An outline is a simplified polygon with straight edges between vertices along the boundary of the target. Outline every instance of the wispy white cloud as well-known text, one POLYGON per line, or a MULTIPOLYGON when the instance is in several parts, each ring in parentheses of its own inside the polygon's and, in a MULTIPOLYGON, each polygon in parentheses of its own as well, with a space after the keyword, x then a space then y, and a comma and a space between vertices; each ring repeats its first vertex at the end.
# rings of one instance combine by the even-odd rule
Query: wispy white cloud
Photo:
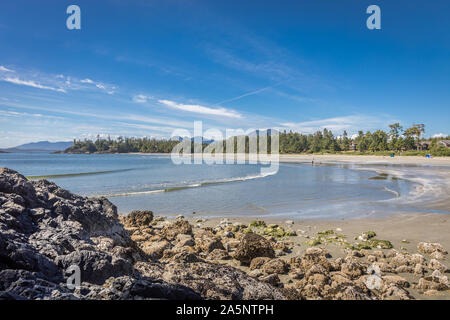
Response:
POLYGON ((80 80, 81 84, 82 83, 94 84, 94 81, 88 78, 80 80))
POLYGON ((16 71, 12 70, 0 65, 0 71, 7 72, 14 72, 16 71))
POLYGON ((277 84, 273 86, 268 86, 260 89, 249 92, 246 93, 232 98, 222 101, 214 105, 220 105, 224 103, 235 101, 239 100, 245 97, 255 95, 267 90, 271 89, 280 84, 277 84))
POLYGON ((206 46, 206 52, 214 62, 235 70, 242 72, 247 72, 264 78, 278 81, 283 80, 291 79, 293 75, 298 75, 298 71, 287 65, 281 62, 277 58, 272 56, 272 54, 267 54, 267 51, 263 51, 259 48, 253 51, 257 57, 256 59, 252 60, 244 58, 228 49, 221 48, 217 46, 206 46))
POLYGON ((32 80, 22 80, 16 77, 6 77, 0 80, 18 85, 22 85, 36 88, 54 91, 59 92, 66 92, 66 90, 62 88, 57 88, 40 84, 32 80))
POLYGON ((92 85, 99 89, 103 90, 104 91, 108 94, 114 94, 117 88, 116 86, 107 84, 87 78, 84 79, 78 81, 80 82, 80 83, 92 85))
POLYGON ((58 114, 84 117, 90 119, 94 118, 108 121, 109 120, 122 121, 137 122, 144 123, 161 125, 173 128, 191 128, 193 124, 187 121, 182 121, 171 118, 150 116, 146 116, 141 114, 133 114, 129 113, 125 114, 121 113, 111 114, 90 112, 86 112, 81 110, 69 110, 59 107, 54 107, 30 105, 12 102, 0 102, 0 106, 2 105, 7 107, 16 109, 35 110, 39 112, 50 112, 58 114))
POLYGON ((17 85, 25 86, 57 92, 63 92, 65 93, 70 91, 85 90, 99 90, 111 95, 114 94, 117 88, 115 85, 93 80, 89 78, 84 78, 80 79, 76 77, 68 76, 61 74, 49 74, 27 69, 12 70, 0 65, 0 81, 11 83, 17 85), (10 73, 16 73, 13 75, 10 73))
POLYGON ((212 108, 204 106, 198 105, 182 104, 178 103, 168 100, 158 100, 158 102, 162 104, 171 108, 188 112, 203 114, 219 116, 234 118, 242 118, 241 114, 235 111, 224 108, 212 108))
POLYGON ((436 138, 441 138, 449 136, 448 134, 440 133, 436 134, 435 134, 431 137, 436 138))
POLYGON ((52 119, 65 119, 62 117, 55 116, 49 115, 45 115, 38 113, 34 113, 20 112, 5 110, 0 110, 0 116, 9 117, 16 117, 20 118, 27 117, 41 118, 52 119))
POLYGON ((153 97, 142 94, 138 94, 138 95, 133 96, 132 100, 134 101, 132 102, 140 103, 144 103, 149 102, 147 101, 153 98, 153 97))
POLYGON ((312 133, 318 130, 328 129, 337 132, 341 132, 345 130, 350 131, 354 131, 361 128, 361 124, 364 124, 364 128, 368 130, 381 129, 385 127, 390 123, 397 122, 388 116, 382 116, 378 117, 363 115, 348 115, 350 116, 336 117, 295 123, 291 122, 279 123, 282 127, 279 129, 287 129, 297 131, 304 133, 312 133))
POLYGON ((280 90, 272 90, 274 93, 280 96, 297 102, 304 103, 313 103, 318 101, 318 99, 302 96, 297 95, 293 94, 289 94, 280 90))

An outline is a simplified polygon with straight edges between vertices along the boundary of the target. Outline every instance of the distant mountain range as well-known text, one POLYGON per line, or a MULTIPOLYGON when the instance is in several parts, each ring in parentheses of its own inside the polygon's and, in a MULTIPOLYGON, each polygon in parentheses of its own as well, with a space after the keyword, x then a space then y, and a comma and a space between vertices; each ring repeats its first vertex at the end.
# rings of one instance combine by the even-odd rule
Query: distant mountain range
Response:
POLYGON ((10 148, 0 149, 0 151, 9 152, 50 152, 63 151, 72 146, 74 142, 56 142, 42 141, 37 142, 29 143, 10 148))

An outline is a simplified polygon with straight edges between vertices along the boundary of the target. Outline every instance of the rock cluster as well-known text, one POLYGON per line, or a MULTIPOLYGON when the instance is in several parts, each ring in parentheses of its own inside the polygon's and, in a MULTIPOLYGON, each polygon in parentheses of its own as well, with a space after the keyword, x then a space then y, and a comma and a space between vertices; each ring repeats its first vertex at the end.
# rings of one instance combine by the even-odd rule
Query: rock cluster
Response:
MULTIPOLYGON (((224 240, 213 228, 203 228, 194 232, 190 223, 181 216, 172 222, 164 221, 150 225, 133 226, 127 223, 127 218, 122 218, 126 229, 130 232, 132 238, 147 257, 135 264, 135 268, 142 274, 158 278, 172 284, 182 285, 191 288, 204 298, 211 299, 287 299, 289 290, 285 290, 281 288, 275 288, 268 283, 258 280, 231 266, 216 263, 231 258, 223 243, 230 247, 231 238, 223 234, 224 240)), ((239 240, 235 247, 243 246, 239 240)), ((267 240, 261 237, 263 242, 267 240)))
POLYGON ((91 199, 75 195, 46 180, 30 181, 15 171, 0 167, 0 299, 191 299, 214 298, 256 299, 285 299, 288 295, 281 290, 259 281, 234 268, 215 264, 202 258, 226 258, 226 253, 219 239, 210 239, 207 234, 195 247, 192 227, 186 220, 180 220, 159 230, 152 228, 153 214, 149 211, 134 212, 122 220, 130 231, 126 231, 119 219, 116 207, 105 198, 91 199), (66 280, 73 274, 66 271, 74 266, 79 267, 81 284, 73 290, 66 280), (192 254, 196 250, 202 250, 202 255, 192 254))
MULTIPOLYGON (((155 261, 166 263, 163 268, 155 264, 140 264, 137 268, 144 274, 157 274, 170 283, 179 283, 192 288, 211 298, 249 298, 254 297, 240 279, 235 285, 228 281, 225 286, 211 288, 212 278, 205 276, 209 271, 210 262, 221 263, 220 267, 216 266, 217 274, 225 274, 230 266, 237 263, 251 278, 279 289, 286 298, 302 299, 412 299, 411 288, 427 295, 449 290, 446 265, 433 257, 437 252, 445 256, 446 252, 439 244, 419 244, 418 249, 422 253, 424 247, 428 248, 428 257, 420 253, 411 254, 382 246, 378 246, 355 250, 355 245, 347 246, 344 241, 343 250, 347 254, 342 258, 333 258, 325 249, 318 246, 307 248, 302 255, 292 255, 293 244, 289 236, 279 238, 264 233, 266 226, 262 220, 245 225, 240 223, 231 223, 225 218, 214 228, 202 226, 203 220, 195 227, 182 217, 178 217, 174 222, 161 220, 150 225, 135 229, 125 223, 125 228, 132 232, 132 238, 137 237, 139 246, 144 251, 152 247, 160 253, 155 261), (410 273, 418 281, 409 281, 401 274, 410 273), (229 290, 234 285, 245 293, 239 294, 229 290), (207 292, 221 292, 218 296, 207 292), (290 257, 284 258, 287 253, 290 257)), ((336 234, 328 231, 320 233, 327 236, 336 234)), ((369 234, 368 240, 373 239, 374 234, 369 234)))
POLYGON ((5 168, 0 168, 0 299, 99 299, 108 298, 123 299, 146 298, 169 298, 200 299, 199 295, 189 288, 170 284, 143 276, 132 265, 141 258, 140 252, 134 248, 134 244, 118 219, 116 207, 105 198, 89 199, 74 195, 52 183, 45 180, 31 182, 15 171, 5 168), (74 264, 80 268, 81 284, 76 290, 70 290, 67 285, 67 269, 74 264))

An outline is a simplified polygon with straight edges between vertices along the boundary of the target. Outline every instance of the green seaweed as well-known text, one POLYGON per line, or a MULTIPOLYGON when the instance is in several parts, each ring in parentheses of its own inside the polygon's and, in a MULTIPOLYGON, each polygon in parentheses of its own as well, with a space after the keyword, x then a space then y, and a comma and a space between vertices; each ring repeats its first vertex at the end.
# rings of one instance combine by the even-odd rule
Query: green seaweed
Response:
POLYGON ((352 249, 353 250, 358 250, 358 251, 362 249, 371 250, 372 248, 385 249, 389 249, 393 248, 393 246, 391 242, 387 240, 369 239, 369 240, 354 244, 349 245, 348 248, 352 249))
POLYGON ((254 227, 258 228, 262 227, 266 227, 266 223, 264 221, 260 220, 254 220, 256 221, 252 221, 249 225, 249 227, 254 227))
POLYGON ((393 248, 393 246, 391 242, 387 240, 370 239, 368 242, 369 242, 372 247, 372 248, 389 249, 393 248))
POLYGON ((368 238, 370 239, 375 237, 376 235, 377 234, 373 231, 368 231, 364 233, 367 234, 368 238))
POLYGON ((315 239, 311 239, 311 240, 306 242, 306 244, 312 246, 316 246, 321 244, 323 243, 319 240, 321 239, 316 238, 315 239))
POLYGON ((296 233, 293 231, 287 231, 282 228, 283 227, 278 226, 274 225, 276 226, 271 226, 264 228, 263 233, 265 235, 273 236, 278 238, 290 236, 296 236, 296 233))
POLYGON ((326 231, 322 231, 317 233, 319 236, 323 236, 334 235, 335 233, 335 231, 333 230, 324 230, 326 231))

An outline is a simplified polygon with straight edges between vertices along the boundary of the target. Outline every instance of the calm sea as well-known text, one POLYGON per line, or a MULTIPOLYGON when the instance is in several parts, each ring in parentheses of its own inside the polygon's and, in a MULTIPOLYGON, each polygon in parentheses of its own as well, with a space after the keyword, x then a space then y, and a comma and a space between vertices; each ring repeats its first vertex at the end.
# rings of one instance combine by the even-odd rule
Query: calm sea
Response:
POLYGON ((25 176, 43 176, 72 192, 86 196, 107 196, 118 208, 120 213, 126 213, 136 209, 149 209, 160 215, 174 215, 183 214, 188 216, 195 212, 197 216, 252 216, 256 217, 271 216, 306 218, 329 218, 358 217, 381 214, 398 210, 416 210, 408 201, 400 201, 418 190, 418 183, 391 175, 379 175, 376 168, 363 168, 355 166, 332 165, 312 166, 308 164, 281 164, 278 173, 261 175, 259 165, 240 164, 226 165, 174 165, 169 156, 139 155, 84 155, 29 153, 12 153, 0 155, 0 167, 4 166, 18 171, 25 176))

